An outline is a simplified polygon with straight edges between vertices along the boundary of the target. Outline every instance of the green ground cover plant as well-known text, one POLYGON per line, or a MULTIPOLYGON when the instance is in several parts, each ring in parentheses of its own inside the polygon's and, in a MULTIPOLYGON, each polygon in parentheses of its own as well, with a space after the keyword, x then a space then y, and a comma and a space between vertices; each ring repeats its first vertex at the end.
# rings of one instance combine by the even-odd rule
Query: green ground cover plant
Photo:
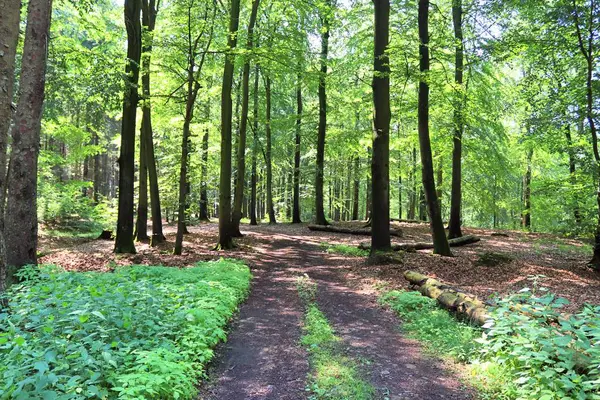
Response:
POLYGON ((422 342, 427 350, 438 356, 447 357, 467 365, 465 377, 478 391, 482 399, 507 399, 550 400, 567 399, 571 400, 600 399, 600 348, 600 307, 585 306, 579 313, 568 316, 561 315, 560 309, 568 302, 541 289, 535 290, 525 289, 518 293, 499 300, 490 311, 491 321, 482 329, 457 321, 450 313, 438 307, 437 302, 416 292, 391 291, 381 295, 380 302, 392 308, 403 320, 403 329, 412 337, 422 342))
POLYGON ((328 253, 333 254, 339 254, 347 256, 356 257, 369 257, 369 251, 361 249, 355 246, 352 246, 340 244, 335 244, 321 243, 321 247, 328 253))
POLYGON ((240 303, 247 295, 251 276, 248 267, 238 260, 222 260, 200 263, 192 268, 183 269, 139 266, 120 268, 113 273, 80 273, 64 272, 56 267, 26 268, 21 273, 22 283, 12 287, 7 294, 8 306, 0 310, 0 399, 89 399, 93 398, 150 399, 192 399, 196 394, 198 380, 203 377, 206 363, 213 357, 213 346, 226 339, 225 327, 240 303))

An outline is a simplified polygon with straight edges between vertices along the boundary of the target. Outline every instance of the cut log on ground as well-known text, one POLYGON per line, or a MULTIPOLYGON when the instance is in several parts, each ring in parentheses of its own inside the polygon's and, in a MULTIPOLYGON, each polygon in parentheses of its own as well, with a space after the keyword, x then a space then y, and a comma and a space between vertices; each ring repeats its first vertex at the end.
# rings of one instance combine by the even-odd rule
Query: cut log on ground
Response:
MULTIPOLYGON (((362 235, 371 236, 371 228, 353 228, 343 227, 332 225, 325 226, 323 225, 309 225, 308 229, 312 231, 318 231, 327 232, 349 234, 358 235, 362 235)), ((390 235, 397 237, 402 237, 402 231, 398 229, 390 229, 390 235)))
MULTIPOLYGON (((392 250, 397 251, 406 251, 410 252, 413 251, 429 249, 433 249, 434 247, 433 243, 418 242, 416 243, 408 243, 392 244, 392 250)), ((475 243, 479 242, 481 240, 479 237, 472 235, 467 235, 462 237, 448 240, 450 247, 457 247, 475 243)), ((366 250, 370 250, 370 243, 361 243, 359 246, 360 249, 366 250)))
POLYGON ((426 221, 417 220, 407 219, 401 219, 391 218, 390 221, 393 222, 403 223, 412 224, 428 224, 428 222, 426 221))
POLYGON ((422 295, 429 297, 438 301, 441 306, 478 325, 482 326, 490 319, 486 305, 474 296, 470 295, 427 276, 414 271, 406 271, 404 274, 405 279, 409 281, 413 287, 417 288, 422 295))

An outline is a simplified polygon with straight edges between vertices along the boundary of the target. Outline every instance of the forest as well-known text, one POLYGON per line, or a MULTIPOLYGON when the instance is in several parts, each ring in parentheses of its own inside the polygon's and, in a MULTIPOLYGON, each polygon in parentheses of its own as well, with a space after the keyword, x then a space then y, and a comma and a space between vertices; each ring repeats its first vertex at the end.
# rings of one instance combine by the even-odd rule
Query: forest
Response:
POLYGON ((600 399, 600 152, 598 142, 600 75, 600 1, 585 0, 0 0, 0 399, 545 399, 600 399))

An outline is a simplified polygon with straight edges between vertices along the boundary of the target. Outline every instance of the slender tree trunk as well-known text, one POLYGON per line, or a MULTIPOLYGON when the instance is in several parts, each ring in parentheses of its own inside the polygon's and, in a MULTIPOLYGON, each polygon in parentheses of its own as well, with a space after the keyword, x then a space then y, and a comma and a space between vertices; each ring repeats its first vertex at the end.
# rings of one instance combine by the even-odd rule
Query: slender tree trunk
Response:
POLYGON ((316 209, 315 207, 316 217, 316 224, 321 225, 328 225, 324 211, 324 195, 323 191, 324 177, 324 169, 325 143, 327 127, 327 105, 326 82, 328 67, 328 56, 330 32, 330 27, 329 14, 331 6, 331 0, 325 0, 326 10, 321 16, 322 27, 321 30, 321 46, 320 69, 318 97, 319 97, 319 124, 318 128, 316 166, 315 193, 316 209))
MULTIPOLYGON (((207 183, 208 150, 209 132, 208 126, 204 131, 202 142, 202 154, 201 177, 200 204, 200 212, 199 219, 202 221, 209 221, 208 206, 207 183)), ((207 102, 206 109, 207 107, 207 120, 210 120, 210 102, 207 102)))
POLYGON ((1 53, 0 58, 0 230, 3 230, 7 169, 7 154, 9 130, 12 118, 12 105, 15 74, 15 61, 19 38, 19 31, 21 0, 0 0, 0 44, 1 53))
MULTIPOLYGON (((576 161, 570 129, 571 128, 568 124, 565 129, 565 134, 567 142, 568 149, 569 163, 570 183, 572 187, 575 187, 577 179, 576 176, 576 161)), ((574 203, 573 214, 577 225, 581 224, 582 220, 578 202, 578 196, 575 192, 575 198, 574 203)))
POLYGON ((146 151, 146 145, 144 135, 146 134, 144 131, 144 121, 142 121, 142 125, 140 139, 140 151, 139 174, 139 188, 138 203, 136 224, 135 233, 136 239, 139 241, 145 241, 149 239, 147 231, 148 213, 148 174, 146 162, 147 158, 146 151))
POLYGON ((411 186, 409 202, 407 219, 412 220, 416 219, 417 195, 416 180, 417 182, 416 176, 417 162, 416 149, 417 148, 413 147, 412 152, 412 165, 410 171, 410 180, 411 186))
POLYGON ((240 0, 232 0, 231 5, 228 41, 228 46, 229 51, 226 55, 224 68, 222 89, 221 112, 221 157, 220 174, 219 197, 219 242, 217 247, 221 249, 230 249, 234 247, 231 228, 231 187, 232 165, 232 100, 231 96, 234 70, 234 56, 231 52, 236 49, 237 41, 237 33, 239 26, 240 0))
POLYGON ((136 253, 133 237, 134 182, 135 178, 134 163, 136 116, 138 101, 139 100, 137 87, 139 78, 139 69, 141 54, 141 28, 140 19, 141 5, 139 0, 125 0, 124 6, 125 10, 125 24, 127 29, 128 45, 127 53, 128 59, 126 70, 126 86, 123 104, 123 111, 121 135, 121 145, 119 161, 119 190, 118 213, 117 232, 114 253, 136 253))
POLYGON ((257 162, 258 140, 258 108, 259 74, 260 70, 258 65, 256 65, 255 70, 254 92, 253 107, 254 105, 253 116, 253 136, 252 157, 251 180, 250 216, 250 225, 257 225, 257 162))
POLYGON ((296 92, 297 108, 296 129, 295 142, 294 161, 293 184, 293 210, 292 223, 301 223, 300 202, 300 173, 301 151, 301 138, 302 118, 303 110, 302 87, 302 74, 299 72, 296 92))
MULTIPOLYGON (((366 181, 367 184, 365 189, 366 193, 366 198, 365 205, 366 203, 365 212, 365 218, 368 222, 369 226, 371 222, 372 202, 371 194, 372 192, 372 182, 371 184, 372 178, 369 174, 366 181)), ((370 145, 367 149, 367 153, 368 157, 367 161, 367 165, 372 165, 372 151, 370 145)))
MULTIPOLYGON (((95 204, 98 204, 100 199, 100 188, 102 184, 101 156, 99 152, 94 155, 93 160, 93 199, 95 204)), ((97 133, 93 131, 93 137, 92 142, 94 146, 99 146, 99 138, 97 133)))
POLYGON ((266 202, 269 219, 269 224, 275 224, 276 222, 273 200, 272 175, 272 145, 271 122, 271 79, 267 74, 265 87, 266 103, 266 151, 265 155, 266 169, 266 192, 267 198, 266 202))
MULTIPOLYGON (((239 132, 237 154, 237 174, 235 184, 234 204, 232 218, 232 235, 236 237, 241 237, 240 226, 240 221, 242 217, 242 206, 244 195, 246 164, 245 151, 246 153, 247 124, 249 109, 249 89, 250 67, 250 59, 247 57, 244 64, 242 76, 242 107, 239 132)), ((256 22, 259 5, 260 0, 253 0, 252 5, 252 9, 248 29, 248 36, 246 50, 251 51, 253 47, 254 33, 254 27, 256 22)))
POLYGON ((12 148, 7 186, 8 192, 5 221, 6 243, 6 264, 12 268, 6 275, 9 283, 12 279, 13 270, 24 265, 37 263, 37 167, 39 151, 42 110, 45 88, 45 77, 52 4, 52 0, 30 0, 28 6, 28 16, 22 60, 22 67, 19 87, 20 95, 12 131, 12 148))
POLYGON ((462 22, 462 0, 453 0, 453 5, 452 9, 454 32, 456 44, 455 53, 455 82, 459 96, 455 99, 454 112, 454 128, 452 166, 452 177, 451 200, 449 224, 449 232, 448 236, 450 239, 457 238, 462 236, 461 226, 462 184, 462 140, 464 129, 463 107, 466 96, 463 92, 464 48, 462 22))
POLYGON ((345 216, 345 220, 349 221, 352 217, 352 212, 353 190, 352 191, 353 178, 352 174, 353 168, 353 158, 348 158, 347 170, 346 171, 347 177, 345 195, 345 210, 344 212, 345 216))
POLYGON ((371 254, 380 251, 387 251, 391 250, 390 233, 389 182, 389 136, 391 115, 390 106, 390 73, 389 58, 386 52, 389 41, 389 17, 390 5, 389 0, 373 0, 375 29, 374 40, 374 73, 372 85, 373 89, 374 114, 373 153, 371 166, 372 178, 372 223, 371 254))
POLYGON ((522 223, 523 227, 527 230, 531 230, 531 189, 532 169, 532 165, 533 149, 529 149, 527 155, 527 166, 526 173, 524 177, 524 210, 522 214, 522 223))
POLYGON ((434 253, 446 256, 452 256, 445 232, 441 215, 441 210, 435 186, 432 155, 429 133, 429 87, 426 76, 429 72, 430 61, 429 57, 429 31, 428 27, 429 7, 429 0, 419 0, 419 9, 418 18, 420 45, 419 51, 420 55, 420 65, 421 79, 419 85, 418 125, 420 149, 422 165, 422 180, 431 223, 430 223, 434 246, 434 253))
MULTIPOLYGON (((151 55, 153 44, 152 36, 154 31, 160 0, 142 0, 142 23, 144 28, 148 34, 149 38, 143 45, 142 51, 145 55, 142 62, 142 82, 143 96, 144 100, 142 106, 143 115, 140 139, 140 148, 143 148, 143 160, 140 158, 140 177, 142 177, 143 169, 147 170, 145 174, 149 180, 151 210, 152 214, 152 231, 151 246, 155 246, 165 240, 162 228, 162 220, 158 182, 158 176, 156 168, 156 161, 154 151, 153 130, 152 128, 150 92, 150 69, 151 55)), ((147 237, 147 190, 143 191, 142 184, 142 179, 140 179, 140 194, 138 216, 138 240, 140 237, 140 228, 142 224, 146 233, 144 236, 147 237)))
POLYGON ((360 159, 357 155, 354 158, 354 178, 353 197, 352 220, 359 220, 359 206, 360 184, 360 159))

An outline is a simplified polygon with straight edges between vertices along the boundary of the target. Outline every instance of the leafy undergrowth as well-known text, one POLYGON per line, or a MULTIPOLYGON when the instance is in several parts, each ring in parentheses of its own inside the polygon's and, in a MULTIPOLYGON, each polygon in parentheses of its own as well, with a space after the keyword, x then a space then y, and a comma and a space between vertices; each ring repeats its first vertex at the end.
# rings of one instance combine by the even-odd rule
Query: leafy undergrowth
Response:
POLYGON ((483 399, 539 399, 548 400, 569 399, 573 400, 600 399, 600 307, 586 307, 578 313, 565 318, 559 312, 566 301, 544 291, 535 292, 524 290, 519 293, 498 301, 497 306, 490 311, 491 319, 483 330, 458 321, 446 311, 438 308, 436 301, 414 292, 391 291, 383 295, 380 300, 398 313, 404 321, 403 328, 413 337, 421 341, 427 350, 438 356, 447 357, 466 364, 466 380, 476 388, 483 399))
POLYGON ((342 244, 335 244, 321 243, 321 247, 325 249, 328 253, 333 254, 339 254, 347 256, 356 257, 369 257, 369 251, 361 249, 355 246, 351 246, 342 244))
POLYGON ((183 269, 138 266, 119 268, 113 273, 66 273, 55 267, 27 268, 21 273, 25 283, 13 287, 8 294, 9 306, 0 312, 0 399, 76 399, 99 398, 146 399, 188 399, 196 397, 196 383, 204 376, 204 366, 213 356, 212 348, 227 337, 224 329, 238 305, 247 295, 251 275, 247 266, 235 259, 196 264, 195 268, 183 269))
POLYGON ((300 296, 306 307, 303 330, 304 334, 301 339, 301 344, 305 346, 310 355, 311 372, 307 389, 311 394, 309 399, 343 400, 347 399, 360 400, 368 400, 374 398, 375 388, 361 377, 357 362, 343 353, 341 340, 335 333, 324 314, 319 309, 315 302, 316 286, 306 275, 297 280, 297 286, 300 296))

